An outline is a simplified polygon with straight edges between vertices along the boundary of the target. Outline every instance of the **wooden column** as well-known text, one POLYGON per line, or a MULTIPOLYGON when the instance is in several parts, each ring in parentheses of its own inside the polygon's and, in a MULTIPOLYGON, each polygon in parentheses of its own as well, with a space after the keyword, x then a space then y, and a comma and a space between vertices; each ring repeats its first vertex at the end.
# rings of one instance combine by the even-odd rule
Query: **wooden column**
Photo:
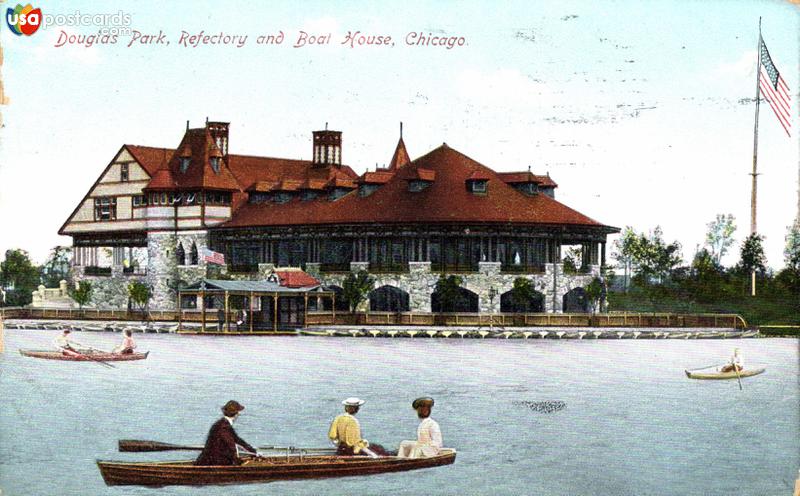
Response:
POLYGON ((229 292, 225 290, 224 295, 224 310, 225 316, 224 323, 223 332, 229 332, 229 296, 229 292))
POLYGON ((307 327, 306 326, 308 311, 308 295, 306 292, 304 295, 304 314, 303 327, 307 327))
POLYGON ((278 319, 278 297, 277 293, 273 293, 273 307, 274 305, 273 314, 273 331, 277 333, 278 319))
POLYGON ((253 300, 254 294, 251 290, 249 298, 249 308, 250 312, 248 316, 249 324, 249 332, 253 333, 253 300))
POLYGON ((604 241, 602 242, 601 243, 601 266, 605 266, 606 262, 606 242, 604 241))
POLYGON ((336 302, 335 293, 333 293, 331 297, 332 301, 331 306, 332 304, 332 311, 333 325, 335 325, 336 311, 336 302))
POLYGON ((205 291, 201 289, 200 295, 201 297, 201 332, 205 332, 206 317, 205 298, 205 291))
POLYGON ((178 331, 182 330, 181 329, 182 323, 182 304, 181 306, 182 294, 180 290, 178 292, 178 309, 177 307, 178 313, 178 331))

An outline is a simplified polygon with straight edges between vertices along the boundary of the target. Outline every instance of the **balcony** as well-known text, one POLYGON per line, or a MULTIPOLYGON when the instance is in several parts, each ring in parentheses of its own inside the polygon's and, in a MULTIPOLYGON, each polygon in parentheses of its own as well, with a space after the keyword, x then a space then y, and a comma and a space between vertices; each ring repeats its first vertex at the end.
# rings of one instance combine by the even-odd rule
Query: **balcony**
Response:
POLYGON ((369 272, 374 273, 405 273, 409 272, 409 266, 407 262, 393 263, 376 263, 370 262, 369 267, 369 272))
POLYGON ((258 273, 258 263, 236 263, 228 266, 228 273, 247 274, 253 274, 258 273))
POLYGON ((545 264, 501 264, 501 272, 511 274, 541 274, 545 273, 545 264))
POLYGON ((333 273, 345 273, 350 272, 351 268, 350 266, 350 262, 344 262, 340 263, 319 263, 321 273, 322 272, 333 273))
POLYGON ((438 262, 431 262, 431 272, 450 273, 476 273, 479 269, 478 263, 449 264, 438 262))
POLYGON ((89 276, 106 277, 110 277, 112 274, 112 267, 86 266, 84 269, 84 275, 89 276))

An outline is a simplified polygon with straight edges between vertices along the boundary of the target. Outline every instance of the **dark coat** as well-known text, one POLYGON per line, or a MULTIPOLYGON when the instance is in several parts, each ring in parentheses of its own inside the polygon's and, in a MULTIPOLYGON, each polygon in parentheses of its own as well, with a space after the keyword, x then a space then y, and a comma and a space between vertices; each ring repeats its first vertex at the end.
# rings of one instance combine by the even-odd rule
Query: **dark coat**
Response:
POLYGON ((196 465, 236 465, 240 464, 236 446, 238 445, 253 453, 257 450, 247 443, 237 435, 235 431, 226 418, 223 417, 212 425, 207 438, 204 449, 194 463, 196 465))

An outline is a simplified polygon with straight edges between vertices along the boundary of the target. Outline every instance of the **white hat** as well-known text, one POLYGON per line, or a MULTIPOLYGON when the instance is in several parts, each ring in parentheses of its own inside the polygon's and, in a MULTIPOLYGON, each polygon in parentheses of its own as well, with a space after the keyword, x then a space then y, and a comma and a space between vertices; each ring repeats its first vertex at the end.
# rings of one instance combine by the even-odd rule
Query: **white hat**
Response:
POLYGON ((346 406, 360 406, 364 404, 366 400, 362 400, 356 397, 351 397, 342 401, 342 404, 346 406))

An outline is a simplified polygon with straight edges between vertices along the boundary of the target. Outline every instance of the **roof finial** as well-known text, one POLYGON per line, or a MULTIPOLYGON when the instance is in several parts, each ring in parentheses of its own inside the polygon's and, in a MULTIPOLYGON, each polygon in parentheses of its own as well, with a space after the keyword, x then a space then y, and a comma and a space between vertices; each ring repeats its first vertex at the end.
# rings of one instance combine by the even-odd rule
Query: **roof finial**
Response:
POLYGON ((209 120, 207 115, 205 121, 206 125, 208 125, 209 120))
POLYGON ((186 122, 186 131, 188 131, 190 126, 190 122, 188 119, 186 122))
POLYGON ((531 171, 531 166, 529 163, 528 168, 528 172, 530 175, 531 171))
POLYGON ((325 125, 325 129, 327 132, 328 128, 328 122, 326 122, 325 125))
POLYGON ((403 123, 404 122, 400 121, 400 137, 402 140, 403 136, 403 123))

